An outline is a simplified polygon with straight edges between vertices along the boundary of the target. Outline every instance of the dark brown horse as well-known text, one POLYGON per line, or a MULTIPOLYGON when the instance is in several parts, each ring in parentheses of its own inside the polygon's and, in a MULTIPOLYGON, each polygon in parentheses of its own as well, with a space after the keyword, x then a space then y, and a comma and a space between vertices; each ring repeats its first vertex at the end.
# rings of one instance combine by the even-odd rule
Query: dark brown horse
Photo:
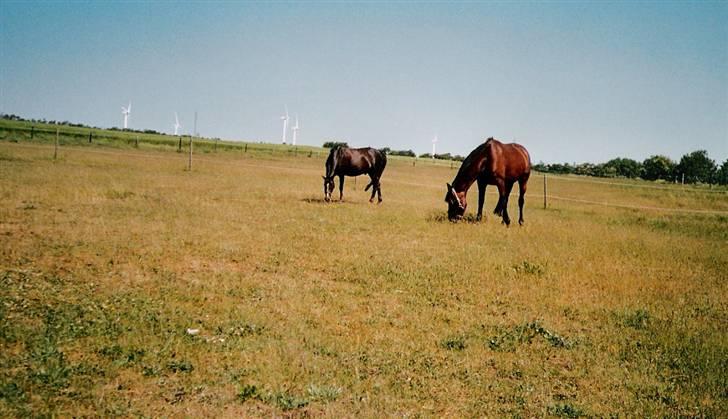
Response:
POLYGON ((463 162, 452 184, 447 183, 447 193, 444 200, 448 203, 448 217, 451 221, 462 218, 467 206, 466 198, 467 192, 474 181, 478 181, 479 195, 478 211, 476 219, 481 220, 487 185, 496 185, 499 193, 499 199, 494 211, 496 215, 501 216, 506 225, 510 225, 510 219, 507 212, 508 198, 515 182, 519 183, 520 193, 518 202, 520 211, 519 224, 523 225, 523 207, 531 166, 529 153, 523 146, 514 143, 504 144, 490 137, 486 142, 474 149, 463 162))
POLYGON ((339 182, 340 200, 343 200, 343 194, 344 180, 345 176, 358 176, 366 173, 371 179, 370 183, 366 186, 365 191, 373 187, 369 202, 373 201, 375 194, 378 194, 378 203, 382 202, 380 179, 386 165, 387 160, 385 154, 378 150, 373 148, 350 148, 343 146, 335 146, 330 152, 326 162, 326 175, 323 176, 324 182, 324 198, 327 202, 331 200, 331 196, 335 187, 334 182, 334 177, 339 176, 339 182))

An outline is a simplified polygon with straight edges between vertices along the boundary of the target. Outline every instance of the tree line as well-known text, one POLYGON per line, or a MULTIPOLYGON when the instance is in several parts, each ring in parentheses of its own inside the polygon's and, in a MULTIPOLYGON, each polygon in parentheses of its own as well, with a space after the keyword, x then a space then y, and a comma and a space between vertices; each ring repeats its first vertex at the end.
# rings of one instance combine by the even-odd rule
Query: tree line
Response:
POLYGON ((639 178, 652 181, 659 180, 668 182, 685 183, 728 184, 728 159, 719 166, 714 160, 710 159, 706 150, 697 150, 682 156, 678 163, 668 157, 661 155, 654 155, 641 162, 627 158, 616 158, 600 164, 584 163, 576 164, 562 163, 547 164, 540 162, 532 167, 537 171, 546 173, 567 174, 572 174, 611 178, 617 177, 630 178, 639 178))

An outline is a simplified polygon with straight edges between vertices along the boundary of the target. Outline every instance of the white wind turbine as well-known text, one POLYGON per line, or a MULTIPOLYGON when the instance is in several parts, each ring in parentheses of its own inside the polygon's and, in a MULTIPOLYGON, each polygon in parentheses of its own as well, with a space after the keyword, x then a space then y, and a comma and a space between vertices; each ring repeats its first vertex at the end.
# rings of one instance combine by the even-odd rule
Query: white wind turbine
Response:
POLYGON ((178 135, 178 131, 181 126, 178 119, 178 115, 175 111, 175 118, 174 131, 174 135, 176 136, 178 135))
POLYGON ((436 149, 436 145, 438 141, 438 138, 436 134, 432 141, 432 158, 435 159, 436 149))
POLYGON ((292 128, 293 134, 292 141, 292 145, 295 146, 296 145, 297 137, 298 130, 300 129, 298 115, 296 115, 295 124, 292 128))
POLYGON ((123 128, 126 129, 128 128, 128 120, 131 110, 131 102, 129 102, 129 106, 125 108, 126 107, 121 106, 123 116, 124 118, 123 124, 123 128))
POLYGON ((285 109, 285 115, 281 116, 280 118, 283 122, 283 127, 282 142, 285 146, 286 142, 286 139, 287 131, 289 116, 287 106, 286 104, 285 109))

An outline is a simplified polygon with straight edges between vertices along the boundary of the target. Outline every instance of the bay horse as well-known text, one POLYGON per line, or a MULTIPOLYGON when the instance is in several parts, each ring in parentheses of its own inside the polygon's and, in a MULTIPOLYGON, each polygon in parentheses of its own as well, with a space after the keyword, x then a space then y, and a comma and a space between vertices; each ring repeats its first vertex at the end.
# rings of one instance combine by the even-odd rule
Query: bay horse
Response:
POLYGON ((329 202, 334 189, 334 177, 338 175, 339 179, 340 202, 343 198, 343 194, 344 180, 345 176, 358 176, 364 174, 368 174, 371 180, 365 189, 373 188, 369 202, 372 202, 376 193, 378 196, 378 203, 382 203, 382 197, 380 183, 380 179, 387 163, 386 154, 374 148, 351 148, 344 146, 336 146, 331 149, 325 164, 326 174, 323 178, 324 180, 324 198, 326 202, 329 202))
POLYGON ((482 217, 482 211, 485 199, 486 185, 496 185, 499 193, 499 199, 493 213, 502 217, 502 221, 507 226, 511 225, 507 209, 509 195, 515 182, 519 183, 520 192, 518 201, 519 207, 519 224, 523 226, 523 211, 524 199, 530 174, 531 164, 529 153, 524 147, 516 143, 504 144, 490 137, 487 141, 476 148, 466 157, 452 183, 447 185, 445 200, 448 204, 448 218, 452 221, 462 218, 467 206, 466 197, 468 189, 477 180, 479 192, 479 199, 476 220, 480 221, 482 217))

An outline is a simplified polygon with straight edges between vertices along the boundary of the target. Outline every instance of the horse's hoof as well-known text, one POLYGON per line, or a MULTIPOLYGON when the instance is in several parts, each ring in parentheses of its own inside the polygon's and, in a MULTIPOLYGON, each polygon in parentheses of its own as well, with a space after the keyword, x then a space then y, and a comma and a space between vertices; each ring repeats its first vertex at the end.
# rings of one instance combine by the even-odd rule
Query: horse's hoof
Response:
POLYGON ((523 220, 519 220, 519 226, 523 226, 524 225, 524 221, 523 220))

